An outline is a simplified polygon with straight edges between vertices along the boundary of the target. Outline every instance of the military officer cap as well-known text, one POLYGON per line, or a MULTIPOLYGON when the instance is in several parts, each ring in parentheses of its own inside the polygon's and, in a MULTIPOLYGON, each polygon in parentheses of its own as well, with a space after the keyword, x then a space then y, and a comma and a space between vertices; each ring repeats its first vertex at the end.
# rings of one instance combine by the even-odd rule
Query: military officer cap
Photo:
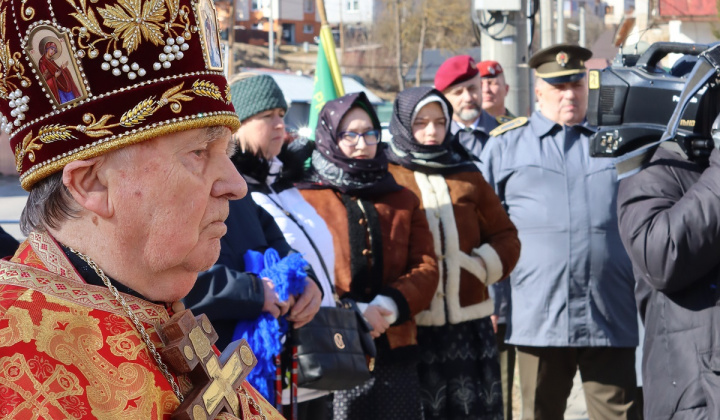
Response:
POLYGON ((556 84, 572 82, 582 79, 585 75, 586 71, 585 62, 593 56, 591 51, 578 45, 566 44, 559 44, 541 50, 534 54, 528 63, 531 68, 535 69, 536 75, 551 84, 556 84))

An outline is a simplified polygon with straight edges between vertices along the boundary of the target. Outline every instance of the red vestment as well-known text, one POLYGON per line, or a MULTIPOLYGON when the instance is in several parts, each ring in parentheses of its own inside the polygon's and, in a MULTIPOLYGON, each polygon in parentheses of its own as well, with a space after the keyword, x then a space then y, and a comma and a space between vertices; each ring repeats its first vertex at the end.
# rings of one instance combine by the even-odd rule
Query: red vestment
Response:
MULTIPOLYGON (((109 419, 168 419, 180 403, 160 371, 131 321, 107 288, 86 284, 56 242, 46 233, 32 233, 10 261, 0 261, 0 419, 82 419, 86 418, 109 419)), ((162 344, 154 327, 169 320, 169 314, 165 307, 128 295, 123 295, 131 309, 142 322, 156 347, 161 348, 162 344)), ((237 394, 250 397, 249 408, 241 409, 240 418, 245 420, 282 419, 273 407, 247 383, 243 383, 237 394)), ((186 377, 175 378, 182 390, 187 390, 191 385, 186 377)), ((224 414, 217 418, 235 418, 224 414)))

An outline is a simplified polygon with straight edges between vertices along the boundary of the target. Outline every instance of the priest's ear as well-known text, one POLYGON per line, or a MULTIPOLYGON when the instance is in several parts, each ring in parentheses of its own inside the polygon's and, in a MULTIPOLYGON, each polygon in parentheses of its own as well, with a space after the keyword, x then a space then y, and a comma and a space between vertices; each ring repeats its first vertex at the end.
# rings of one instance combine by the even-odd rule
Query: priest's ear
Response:
POLYGON ((101 156, 83 160, 78 160, 71 162, 64 167, 62 179, 63 183, 79 206, 86 210, 99 216, 105 218, 111 217, 113 213, 112 205, 109 199, 106 176, 105 171, 101 170, 107 156, 101 156))

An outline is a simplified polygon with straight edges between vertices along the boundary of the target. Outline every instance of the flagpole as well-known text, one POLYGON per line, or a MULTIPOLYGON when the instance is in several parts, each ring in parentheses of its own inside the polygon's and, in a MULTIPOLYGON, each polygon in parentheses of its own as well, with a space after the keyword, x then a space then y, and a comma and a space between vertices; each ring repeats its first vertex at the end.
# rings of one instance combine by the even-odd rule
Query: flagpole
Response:
POLYGON ((342 80, 342 76, 338 62, 332 33, 328 24, 324 2, 321 0, 316 0, 317 9, 321 24, 318 46, 317 61, 316 63, 310 112, 308 120, 308 128, 310 131, 308 138, 314 141, 315 129, 318 122, 319 114, 327 101, 335 99, 345 94, 342 80))
POLYGON ((328 25, 325 8, 324 1, 325 0, 316 0, 316 5, 317 9, 321 22, 321 26, 326 26, 328 25))
POLYGON ((329 65, 333 82, 337 92, 337 97, 342 96, 345 94, 339 65, 334 45, 334 40, 327 19, 324 0, 316 0, 317 9, 321 21, 320 38, 323 45, 327 61, 329 65))

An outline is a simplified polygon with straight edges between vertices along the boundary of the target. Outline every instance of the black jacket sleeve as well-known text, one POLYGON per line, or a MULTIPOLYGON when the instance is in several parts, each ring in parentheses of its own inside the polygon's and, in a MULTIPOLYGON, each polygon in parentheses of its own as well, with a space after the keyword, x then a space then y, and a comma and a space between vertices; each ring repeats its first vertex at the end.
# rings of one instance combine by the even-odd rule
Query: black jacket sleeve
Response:
POLYGON ((618 194, 618 214, 620 235, 634 266, 636 274, 654 289, 667 293, 673 293, 689 287, 717 266, 720 253, 720 152, 714 149, 710 158, 710 166, 705 170, 669 151, 659 147, 649 166, 635 175, 620 182, 618 194))
POLYGON ((20 243, 12 236, 6 232, 0 227, 0 258, 7 256, 12 256, 16 251, 20 243))
POLYGON ((254 320, 261 314, 264 303, 264 288, 261 280, 251 273, 241 272, 216 263, 210 270, 200 273, 197 283, 198 287, 194 287, 184 300, 196 316, 204 312, 211 320, 254 320))

